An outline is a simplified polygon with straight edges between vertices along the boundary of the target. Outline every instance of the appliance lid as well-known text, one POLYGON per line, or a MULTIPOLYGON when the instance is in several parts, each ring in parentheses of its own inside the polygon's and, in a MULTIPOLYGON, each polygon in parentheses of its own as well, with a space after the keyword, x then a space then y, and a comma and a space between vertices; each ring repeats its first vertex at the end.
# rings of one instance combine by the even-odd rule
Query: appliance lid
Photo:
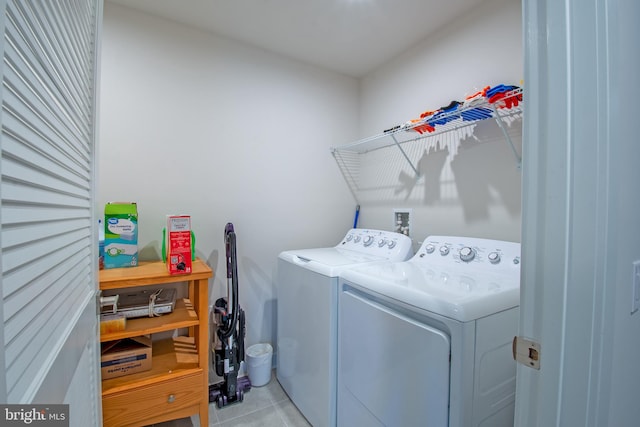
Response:
POLYGON ((485 271, 481 274, 474 274, 473 269, 458 268, 448 269, 419 262, 408 262, 383 262, 368 266, 362 266, 340 273, 341 284, 346 281, 366 290, 370 290, 418 308, 463 322, 475 320, 519 305, 520 291, 519 278, 515 280, 512 274, 493 274, 485 271))
POLYGON ((385 257, 348 250, 340 248, 333 247, 331 248, 321 248, 294 250, 282 252, 279 256, 280 259, 321 274, 331 277, 336 277, 345 269, 364 264, 385 261, 385 257))
POLYGON ((368 229, 354 229, 348 231, 344 238, 334 247, 291 250, 285 251, 278 255, 280 259, 329 277, 337 277, 341 271, 354 266, 376 262, 389 261, 403 261, 408 259, 413 255, 411 239, 405 235, 389 231, 368 229))

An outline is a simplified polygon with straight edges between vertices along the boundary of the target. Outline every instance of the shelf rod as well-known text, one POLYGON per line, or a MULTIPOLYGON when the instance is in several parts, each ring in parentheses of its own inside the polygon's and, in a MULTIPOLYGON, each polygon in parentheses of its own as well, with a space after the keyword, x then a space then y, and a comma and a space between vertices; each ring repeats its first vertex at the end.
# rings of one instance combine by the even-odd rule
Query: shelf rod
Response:
POLYGON ((406 153, 403 149, 400 144, 396 138, 395 134, 391 134, 391 136, 395 144, 401 152, 415 173, 418 178, 420 175, 419 171, 416 168, 411 161, 406 153))

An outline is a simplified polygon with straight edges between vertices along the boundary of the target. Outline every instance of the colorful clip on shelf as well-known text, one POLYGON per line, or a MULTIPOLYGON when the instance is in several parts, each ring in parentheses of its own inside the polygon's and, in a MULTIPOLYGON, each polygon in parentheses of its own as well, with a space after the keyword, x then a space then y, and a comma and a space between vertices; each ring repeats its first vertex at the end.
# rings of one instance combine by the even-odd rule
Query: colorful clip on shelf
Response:
POLYGON ((464 121, 470 121, 487 119, 493 117, 493 112, 491 109, 480 106, 486 104, 486 93, 490 86, 486 86, 483 90, 479 91, 474 94, 467 96, 462 106, 461 115, 464 121))
POLYGON ((519 102, 522 101, 522 93, 513 93, 520 87, 509 85, 498 85, 488 90, 486 94, 489 103, 494 104, 498 108, 512 108, 518 106, 519 102))
POLYGON ((461 112, 462 119, 465 121, 482 120, 490 118, 493 116, 493 111, 490 109, 479 107, 470 109, 461 112))
POLYGON ((427 121, 427 123, 433 126, 438 125, 444 125, 449 122, 459 118, 459 115, 451 113, 455 112, 462 103, 454 100, 449 105, 440 108, 436 114, 434 114, 432 118, 427 121))
POLYGON ((448 105, 434 111, 426 111, 421 114, 419 119, 413 119, 405 123, 401 128, 421 134, 426 132, 431 133, 436 131, 436 126, 442 126, 461 117, 463 121, 478 121, 494 117, 494 109, 486 104, 492 104, 496 108, 509 108, 517 107, 522 99, 522 93, 518 86, 501 84, 493 87, 487 86, 473 94, 466 97, 464 102, 453 101, 448 105), (455 113, 459 110, 459 114, 455 113))
POLYGON ((408 122, 409 129, 408 130, 417 132, 420 134, 424 134, 422 133, 428 132, 430 133, 435 131, 434 127, 426 123, 422 123, 424 119, 413 119, 408 122))

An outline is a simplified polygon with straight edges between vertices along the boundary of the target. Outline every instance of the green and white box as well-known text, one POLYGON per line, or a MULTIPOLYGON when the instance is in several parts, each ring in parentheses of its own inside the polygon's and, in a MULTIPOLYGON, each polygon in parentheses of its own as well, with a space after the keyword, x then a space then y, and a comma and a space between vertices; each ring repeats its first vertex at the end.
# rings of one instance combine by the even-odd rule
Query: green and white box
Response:
POLYGON ((109 202, 105 207, 105 219, 104 223, 105 229, 104 264, 105 269, 114 268, 129 267, 138 265, 138 215, 136 203, 109 202))

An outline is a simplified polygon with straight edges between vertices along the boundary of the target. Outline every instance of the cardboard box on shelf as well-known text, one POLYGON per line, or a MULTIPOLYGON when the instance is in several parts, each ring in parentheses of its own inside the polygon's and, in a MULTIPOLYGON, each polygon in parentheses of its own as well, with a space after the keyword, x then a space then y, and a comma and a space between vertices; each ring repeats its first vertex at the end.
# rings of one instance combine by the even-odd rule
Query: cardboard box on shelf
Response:
POLYGON ((101 367, 102 379, 114 378, 126 375, 149 370, 152 368, 152 342, 150 337, 144 336, 139 336, 102 343, 101 358, 101 367))
POLYGON ((138 266, 138 220, 137 203, 108 202, 105 207, 105 217, 104 230, 105 234, 104 249, 104 268, 116 268, 138 266))

